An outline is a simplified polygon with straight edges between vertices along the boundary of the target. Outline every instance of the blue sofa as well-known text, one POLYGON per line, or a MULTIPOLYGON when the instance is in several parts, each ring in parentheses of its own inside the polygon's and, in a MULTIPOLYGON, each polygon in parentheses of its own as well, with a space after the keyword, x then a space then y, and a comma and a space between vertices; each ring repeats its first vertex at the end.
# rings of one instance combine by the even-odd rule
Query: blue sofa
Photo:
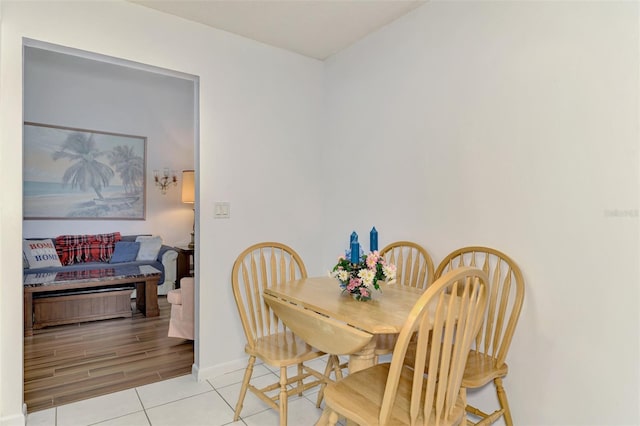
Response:
MULTIPOLYGON (((166 245, 162 245, 156 259, 152 261, 137 261, 122 263, 119 265, 149 265, 161 271, 162 274, 158 286, 158 295, 166 295, 171 290, 175 288, 176 272, 176 265, 178 253, 174 248, 166 245)), ((47 273, 56 272, 87 270, 104 269, 113 267, 113 264, 105 262, 85 262, 80 263, 55 267, 50 266, 34 269, 29 268, 29 272, 47 273)), ((135 241, 138 235, 129 235, 121 237, 120 241, 135 241)), ((45 237, 43 238, 27 238, 27 240, 38 240, 50 238, 53 242, 56 238, 45 237)), ((135 290, 134 292, 131 297, 135 297, 135 290)))

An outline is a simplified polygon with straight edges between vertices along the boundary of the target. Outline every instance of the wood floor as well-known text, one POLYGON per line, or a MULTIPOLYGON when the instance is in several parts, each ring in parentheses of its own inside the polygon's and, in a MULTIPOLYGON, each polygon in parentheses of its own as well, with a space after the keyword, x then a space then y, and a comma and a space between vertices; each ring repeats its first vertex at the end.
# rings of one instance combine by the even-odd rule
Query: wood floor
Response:
POLYGON ((147 318, 135 311, 132 318, 115 319, 52 327, 34 331, 34 336, 24 338, 24 398, 28 411, 32 412, 147 384, 190 373, 193 362, 193 341, 167 337, 170 312, 170 306, 164 296, 159 296, 160 317, 147 318))

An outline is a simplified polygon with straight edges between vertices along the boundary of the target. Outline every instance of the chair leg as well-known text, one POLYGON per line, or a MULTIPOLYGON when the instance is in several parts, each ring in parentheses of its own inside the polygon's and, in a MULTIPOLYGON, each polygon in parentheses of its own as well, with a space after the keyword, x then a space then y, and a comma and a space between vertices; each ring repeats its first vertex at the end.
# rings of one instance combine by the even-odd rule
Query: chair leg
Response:
POLYGON ((246 367, 244 376, 239 396, 238 401, 235 408, 234 417, 234 421, 238 420, 243 406, 243 402, 245 397, 252 374, 256 358, 250 355, 247 367, 246 367))
POLYGON ((504 411, 504 416, 506 426, 513 426, 513 422, 508 402, 506 393, 503 386, 502 379, 501 377, 494 379, 494 383, 496 387, 497 396, 501 407, 504 411))
POLYGON ((331 411, 327 406, 323 411, 320 417, 316 423, 315 422, 315 426, 324 426, 328 424, 329 418, 331 411))
POLYGON ((335 426, 339 418, 338 413, 332 410, 331 410, 328 421, 328 425, 331 426, 335 426))
POLYGON ((280 385, 279 404, 280 426, 287 426, 288 395, 287 394, 287 367, 280 367, 280 385))
MULTIPOLYGON (((301 379, 299 379, 297 384, 300 391, 298 394, 298 396, 302 396, 303 394, 302 390, 303 388, 303 380, 301 379)), ((302 377, 303 373, 303 367, 302 363, 300 363, 297 365, 298 373, 298 377, 302 377)))
POLYGON ((320 388, 317 396, 316 407, 319 409, 323 399, 324 390, 326 386, 330 376, 331 371, 334 370, 334 365, 337 359, 339 365, 339 361, 336 355, 329 355, 324 373, 325 379, 320 386, 320 388))
POLYGON ((347 368, 347 364, 342 365, 338 356, 336 355, 334 367, 334 373, 336 378, 336 382, 338 380, 342 380, 343 378, 342 370, 343 368, 347 368))
POLYGON ((465 411, 463 413, 462 419, 460 423, 460 426, 466 426, 468 423, 467 415, 466 411, 467 403, 467 393, 466 388, 462 387, 460 389, 460 395, 462 400, 465 407, 465 411))

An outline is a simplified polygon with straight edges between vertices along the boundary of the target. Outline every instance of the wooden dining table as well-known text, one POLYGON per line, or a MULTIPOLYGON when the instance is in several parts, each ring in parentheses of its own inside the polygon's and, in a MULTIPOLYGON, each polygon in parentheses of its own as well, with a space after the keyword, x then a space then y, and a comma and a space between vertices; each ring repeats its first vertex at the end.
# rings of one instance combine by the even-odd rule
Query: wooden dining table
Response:
MULTIPOLYGON (((264 298, 267 303, 274 298, 280 301, 285 301, 297 308, 302 308, 311 314, 329 319, 371 334, 374 338, 358 351, 349 354, 349 371, 354 372, 373 366, 375 357, 374 353, 377 335, 390 334, 398 334, 402 328, 411 310, 423 293, 423 290, 401 285, 382 283, 379 291, 373 291, 372 299, 367 301, 357 301, 348 292, 342 292, 336 279, 328 277, 309 277, 278 284, 264 289, 264 298)), ((295 329, 284 320, 282 321, 295 332, 295 329)), ((318 332, 322 333, 322 328, 318 328, 318 332)))

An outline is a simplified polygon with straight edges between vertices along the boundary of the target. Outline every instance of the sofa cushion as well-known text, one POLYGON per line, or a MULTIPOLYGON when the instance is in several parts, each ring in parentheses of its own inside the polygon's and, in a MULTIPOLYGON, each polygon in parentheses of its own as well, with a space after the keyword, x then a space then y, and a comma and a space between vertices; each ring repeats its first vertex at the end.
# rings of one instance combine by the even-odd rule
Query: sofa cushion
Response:
POLYGON ((158 254, 162 246, 162 240, 160 236, 138 236, 135 241, 140 243, 140 248, 138 252, 136 260, 141 261, 151 261, 157 259, 158 254))
POLYGON ((112 256, 109 263, 116 263, 131 262, 136 260, 140 246, 139 242, 120 241, 115 244, 115 248, 112 256))
POLYGON ((23 254, 27 261, 31 269, 47 267, 60 267, 61 263, 53 243, 51 239, 46 239, 42 240, 23 240, 23 254))

